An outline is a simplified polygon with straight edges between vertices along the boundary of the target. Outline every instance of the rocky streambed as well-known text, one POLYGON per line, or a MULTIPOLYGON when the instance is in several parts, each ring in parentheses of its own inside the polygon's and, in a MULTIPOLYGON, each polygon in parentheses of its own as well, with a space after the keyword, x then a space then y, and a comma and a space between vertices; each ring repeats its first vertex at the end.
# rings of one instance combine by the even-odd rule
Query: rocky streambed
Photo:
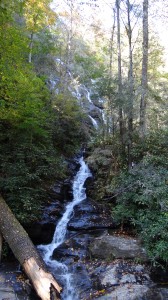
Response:
MULTIPOLYGON (((109 208, 100 205, 91 199, 87 198, 82 202, 75 206, 73 214, 68 224, 67 229, 66 240, 52 253, 52 259, 65 263, 73 275, 73 284, 76 291, 78 300, 87 300, 91 299, 108 300, 156 300, 168 299, 168 289, 162 284, 167 282, 165 276, 158 286, 151 278, 151 274, 146 253, 139 240, 133 236, 119 233, 117 226, 111 216, 109 208)), ((36 224, 34 224, 27 229, 33 241, 37 244, 46 244, 51 241, 57 222, 62 215, 68 200, 72 197, 71 183, 71 179, 63 183, 57 182, 50 193, 48 204, 45 208, 42 220, 36 224)), ((33 293, 27 280, 22 278, 22 274, 16 265, 12 263, 9 267, 0 265, 0 300, 6 299, 11 300, 34 300, 38 299, 33 293)))

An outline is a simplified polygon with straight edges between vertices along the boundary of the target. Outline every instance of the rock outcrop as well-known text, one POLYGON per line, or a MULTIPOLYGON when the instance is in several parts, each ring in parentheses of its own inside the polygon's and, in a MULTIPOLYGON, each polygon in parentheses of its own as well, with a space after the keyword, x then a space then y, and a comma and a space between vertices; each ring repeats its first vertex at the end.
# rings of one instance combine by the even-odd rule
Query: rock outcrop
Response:
POLYGON ((147 257, 146 253, 139 240, 134 238, 129 237, 125 237, 113 235, 107 235, 95 239, 89 247, 90 251, 92 257, 97 258, 108 260, 119 258, 126 259, 134 259, 142 261, 147 261, 147 257))

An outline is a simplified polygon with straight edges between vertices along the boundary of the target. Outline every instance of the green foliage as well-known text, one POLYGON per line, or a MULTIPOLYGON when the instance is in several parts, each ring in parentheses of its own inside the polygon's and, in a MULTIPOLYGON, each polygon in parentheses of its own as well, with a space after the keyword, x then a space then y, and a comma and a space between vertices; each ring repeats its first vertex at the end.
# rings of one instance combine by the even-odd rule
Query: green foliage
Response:
POLYGON ((1 142, 0 155, 0 188, 2 193, 10 206, 13 210, 20 221, 25 222, 29 222, 36 219, 40 216, 40 207, 47 196, 44 181, 49 184, 51 179, 64 177, 65 173, 65 162, 53 147, 52 144, 52 140, 48 137, 47 139, 42 136, 37 136, 30 144, 28 132, 24 131, 20 131, 16 128, 12 128, 3 122, 1 125, 1 134, 0 138, 1 142))
POLYGON ((49 53, 53 51, 53 43, 49 30, 41 30, 45 22, 54 22, 55 18, 55 14, 45 4, 49 5, 50 1, 25 1, 19 5, 20 1, 11 1, 7 8, 7 1, 4 0, 0 5, 3 13, 0 17, 1 26, 0 29, 0 39, 1 43, 0 54, 0 190, 5 199, 20 221, 27 223, 40 217, 41 206, 47 198, 47 187, 56 179, 64 179, 66 172, 66 157, 74 154, 79 147, 80 143, 84 141, 83 126, 83 116, 79 107, 75 100, 65 93, 54 98, 48 89, 45 82, 45 72, 42 73, 43 77, 37 75, 32 64, 28 64, 29 44, 29 35, 27 30, 32 30, 36 33, 36 37, 34 41, 34 59, 39 54, 38 60, 45 57, 49 53), (40 11, 40 3, 42 3, 42 9, 39 16, 39 24, 31 24, 33 16, 29 8, 32 8, 33 2, 40 11), (23 7, 26 18, 27 29, 26 28, 21 9, 23 7), (50 20, 47 21, 47 14, 50 14, 50 20), (45 14, 46 19, 42 20, 45 14))
POLYGON ((53 123, 53 139, 55 147, 62 153, 65 155, 73 155, 75 151, 79 150, 81 143, 86 142, 86 136, 84 132, 84 115, 76 99, 69 95, 60 94, 53 99, 53 106, 54 112, 56 116, 53 123))
POLYGON ((130 222, 134 226, 135 226, 144 243, 150 258, 154 261, 159 260, 168 261, 168 203, 168 183, 167 146, 167 131, 160 131, 151 134, 147 137, 143 146, 141 144, 141 149, 143 152, 144 157, 130 171, 122 172, 116 181, 115 186, 111 187, 111 191, 117 196, 117 202, 116 206, 113 210, 113 215, 119 222, 130 222))
POLYGON ((87 51, 87 54, 83 56, 79 55, 81 54, 76 54, 75 57, 75 61, 77 65, 78 70, 76 70, 78 74, 79 70, 80 70, 80 81, 85 83, 89 81, 88 80, 90 81, 90 78, 94 79, 101 78, 103 73, 104 73, 105 67, 101 58, 97 56, 92 54, 92 53, 87 51))
POLYGON ((138 134, 134 133, 134 137, 133 138, 134 142, 132 152, 132 156, 135 162, 139 162, 146 155, 151 162, 151 163, 158 166, 163 166, 167 168, 168 166, 168 154, 167 150, 168 144, 168 130, 166 129, 160 129, 158 130, 152 131, 147 135, 145 137, 142 142, 142 140, 138 134))

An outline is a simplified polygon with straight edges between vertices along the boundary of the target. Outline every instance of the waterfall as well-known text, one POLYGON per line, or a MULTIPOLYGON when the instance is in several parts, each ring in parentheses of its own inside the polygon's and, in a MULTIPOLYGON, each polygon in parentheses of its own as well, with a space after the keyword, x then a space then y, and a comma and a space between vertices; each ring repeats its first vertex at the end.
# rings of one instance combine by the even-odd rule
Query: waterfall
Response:
POLYGON ((70 273, 68 266, 63 263, 57 261, 52 259, 52 255, 54 250, 66 240, 67 225, 71 217, 73 212, 74 206, 86 199, 86 195, 84 185, 86 179, 92 175, 88 167, 84 161, 83 157, 79 158, 80 168, 75 177, 73 183, 73 198, 72 202, 68 203, 65 209, 65 211, 62 217, 58 223, 55 230, 52 242, 47 245, 39 245, 38 248, 42 253, 43 258, 46 264, 50 267, 52 272, 56 275, 57 280, 61 282, 64 287, 62 295, 62 300, 78 300, 76 293, 73 287, 73 274, 70 273))
POLYGON ((96 130, 98 129, 98 124, 96 120, 91 116, 89 115, 90 120, 91 119, 93 125, 96 130))

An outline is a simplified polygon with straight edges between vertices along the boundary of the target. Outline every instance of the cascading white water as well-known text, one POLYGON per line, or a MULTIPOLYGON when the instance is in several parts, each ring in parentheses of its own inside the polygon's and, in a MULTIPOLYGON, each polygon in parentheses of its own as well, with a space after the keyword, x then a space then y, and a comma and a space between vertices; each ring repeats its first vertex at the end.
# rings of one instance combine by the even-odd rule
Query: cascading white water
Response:
POLYGON ((98 124, 96 120, 91 116, 89 115, 90 120, 91 119, 93 125, 96 130, 98 129, 98 124))
POLYGON ((80 168, 76 175, 74 179, 73 186, 73 200, 66 206, 65 211, 62 217, 58 223, 56 227, 54 235, 51 244, 45 245, 39 245, 38 248, 42 252, 43 258, 46 263, 52 270, 52 272, 56 274, 57 280, 59 279, 63 282, 64 286, 62 297, 63 300, 77 300, 77 296, 74 290, 73 285, 73 275, 69 272, 68 268, 65 264, 52 259, 52 255, 54 250, 65 241, 67 229, 67 225, 72 215, 73 210, 74 206, 86 199, 86 195, 85 191, 84 184, 87 178, 91 176, 91 173, 88 167, 84 161, 83 157, 79 158, 80 168))

